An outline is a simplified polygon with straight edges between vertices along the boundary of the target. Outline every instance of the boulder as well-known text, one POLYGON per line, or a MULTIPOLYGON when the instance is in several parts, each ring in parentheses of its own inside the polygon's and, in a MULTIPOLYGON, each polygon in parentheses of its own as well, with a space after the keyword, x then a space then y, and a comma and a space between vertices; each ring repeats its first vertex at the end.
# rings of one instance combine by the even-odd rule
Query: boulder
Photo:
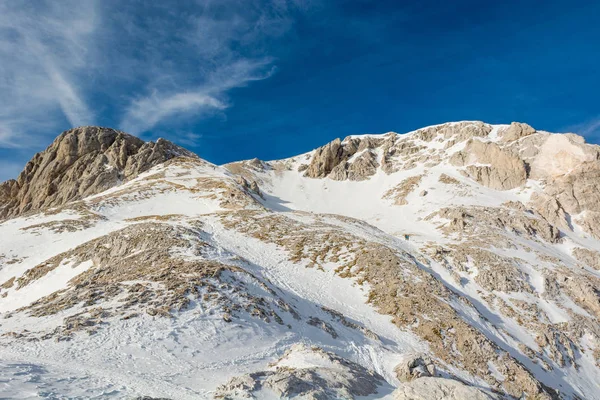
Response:
POLYGON ((506 129, 501 132, 502 142, 511 142, 530 135, 536 132, 534 128, 525 123, 513 122, 506 129))
POLYGON ((402 382, 408 382, 418 378, 436 376, 436 371, 435 366, 429 356, 422 354, 410 354, 405 356, 402 362, 395 367, 394 371, 398 379, 402 382))

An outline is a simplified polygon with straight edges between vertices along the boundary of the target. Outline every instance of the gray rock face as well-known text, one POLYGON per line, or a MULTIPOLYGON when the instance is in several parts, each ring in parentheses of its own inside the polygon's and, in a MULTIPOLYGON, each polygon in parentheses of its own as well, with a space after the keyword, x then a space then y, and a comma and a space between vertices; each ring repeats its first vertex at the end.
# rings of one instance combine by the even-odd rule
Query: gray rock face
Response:
POLYGON ((499 190, 509 190, 520 186, 526 182, 527 178, 527 173, 524 162, 520 158, 505 151, 496 144, 472 139, 467 142, 464 150, 457 153, 450 160, 453 165, 458 166, 466 166, 465 172, 470 178, 487 187, 499 190))
POLYGON ((570 230, 567 214, 573 216, 578 215, 574 222, 578 223, 583 229, 595 237, 600 239, 600 147, 584 143, 583 138, 576 135, 564 134, 566 135, 550 135, 541 143, 539 151, 531 161, 531 177, 545 182, 544 192, 532 197, 532 204, 540 214, 556 225, 570 230))
POLYGON ((402 382, 408 382, 418 378, 436 376, 436 371, 435 366, 430 358, 426 355, 411 354, 406 357, 394 370, 398 379, 402 382))
POLYGON ((275 398, 294 398, 312 400, 354 399, 356 397, 373 395, 384 381, 381 376, 343 358, 319 348, 309 347, 303 344, 295 344, 273 366, 271 370, 258 372, 236 377, 218 388, 215 394, 216 399, 245 399, 256 398, 254 394, 271 395, 275 398))
POLYGON ((0 219, 19 215, 26 212, 59 205, 101 192, 122 182, 131 179, 154 166, 178 156, 197 157, 192 153, 160 138, 157 142, 145 142, 135 137, 113 129, 97 127, 80 127, 64 132, 45 150, 35 155, 27 164, 17 179, 5 182, 0 185, 0 219))
POLYGON ((374 154, 369 150, 382 144, 382 139, 368 137, 362 138, 353 138, 349 137, 341 141, 339 138, 316 150, 310 164, 306 170, 305 176, 313 178, 320 178, 329 177, 335 180, 343 180, 348 179, 357 181, 366 179, 375 173, 379 165, 374 154), (351 163, 346 162, 357 153, 356 159, 351 163))
POLYGON ((536 130, 528 124, 516 122, 512 122, 508 128, 502 132, 502 142, 509 142, 520 139, 520 138, 528 136, 536 132, 536 130))
POLYGON ((320 178, 325 177, 339 164, 346 161, 357 149, 353 147, 351 142, 349 146, 343 146, 339 138, 324 146, 318 149, 317 149, 309 166, 305 173, 305 176, 313 178, 320 178))

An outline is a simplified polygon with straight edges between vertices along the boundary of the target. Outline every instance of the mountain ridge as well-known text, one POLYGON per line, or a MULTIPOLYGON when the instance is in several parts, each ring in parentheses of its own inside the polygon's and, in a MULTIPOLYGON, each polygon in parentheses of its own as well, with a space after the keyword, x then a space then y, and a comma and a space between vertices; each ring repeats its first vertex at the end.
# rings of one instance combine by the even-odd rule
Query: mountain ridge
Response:
POLYGON ((194 156, 192 153, 163 139, 153 142, 145 142, 131 135, 109 128, 88 126, 70 129, 60 134, 49 147, 35 155, 28 163, 16 179, 0 183, 0 198, 5 204, 0 210, 0 218, 14 216, 27 211, 35 211, 47 206, 56 206, 94 194, 107 189, 124 180, 130 179, 150 168, 178 155, 194 156))
MULTIPOLYGON (((426 398, 600 398, 594 384, 600 377, 600 242, 593 222, 600 203, 595 191, 599 149, 574 135, 557 136, 523 124, 491 125, 473 120, 430 126, 404 135, 392 133, 346 137, 296 157, 273 161, 248 160, 216 166, 176 147, 153 145, 137 163, 139 150, 113 163, 124 179, 110 180, 109 188, 40 204, 0 223, 0 235, 7 240, 0 247, 0 353, 3 359, 38 364, 52 372, 41 376, 40 383, 74 394, 78 387, 117 398, 146 395, 176 398, 263 398, 276 397, 421 399, 426 398), (77 375, 75 388, 63 387, 53 376, 77 375), (129 370, 123 375, 110 366, 117 364, 129 370), (94 382, 78 373, 79 369, 94 377, 94 382), (45 344, 32 350, 31 343, 45 344)), ((103 161, 113 156, 101 151, 93 155, 103 161)), ((71 189, 74 180, 56 180, 71 189)))

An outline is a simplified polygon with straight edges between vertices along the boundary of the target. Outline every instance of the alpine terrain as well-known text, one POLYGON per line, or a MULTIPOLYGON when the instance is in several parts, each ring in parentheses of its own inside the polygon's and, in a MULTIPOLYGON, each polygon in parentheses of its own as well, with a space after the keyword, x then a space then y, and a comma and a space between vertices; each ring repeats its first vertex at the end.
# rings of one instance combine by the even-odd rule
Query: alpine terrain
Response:
POLYGON ((166 140, 147 142, 111 128, 82 127, 66 131, 27 164, 17 179, 0 184, 0 398, 323 399, 483 399, 600 399, 600 146, 586 144, 581 136, 538 131, 526 124, 495 125, 468 121, 431 126, 404 134, 359 135, 338 139, 306 154, 275 161, 248 160, 217 166, 166 140))

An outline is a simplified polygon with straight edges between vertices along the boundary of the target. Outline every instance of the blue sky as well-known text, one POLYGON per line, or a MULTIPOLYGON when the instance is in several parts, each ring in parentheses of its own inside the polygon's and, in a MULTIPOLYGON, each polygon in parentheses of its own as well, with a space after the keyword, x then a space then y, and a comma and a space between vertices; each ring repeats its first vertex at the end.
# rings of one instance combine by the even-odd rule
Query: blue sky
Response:
POLYGON ((599 73, 600 49, 600 1, 428 1, 210 0, 161 2, 101 0, 20 1, 0 0, 0 180, 15 177, 32 154, 45 148, 61 131, 80 125, 98 125, 118 128, 148 140, 165 137, 196 152, 216 164, 248 158, 277 159, 308 151, 335 138, 358 133, 404 132, 428 125, 456 120, 482 120, 492 123, 527 122, 539 129, 562 132, 573 131, 584 135, 589 142, 600 143, 599 73))

